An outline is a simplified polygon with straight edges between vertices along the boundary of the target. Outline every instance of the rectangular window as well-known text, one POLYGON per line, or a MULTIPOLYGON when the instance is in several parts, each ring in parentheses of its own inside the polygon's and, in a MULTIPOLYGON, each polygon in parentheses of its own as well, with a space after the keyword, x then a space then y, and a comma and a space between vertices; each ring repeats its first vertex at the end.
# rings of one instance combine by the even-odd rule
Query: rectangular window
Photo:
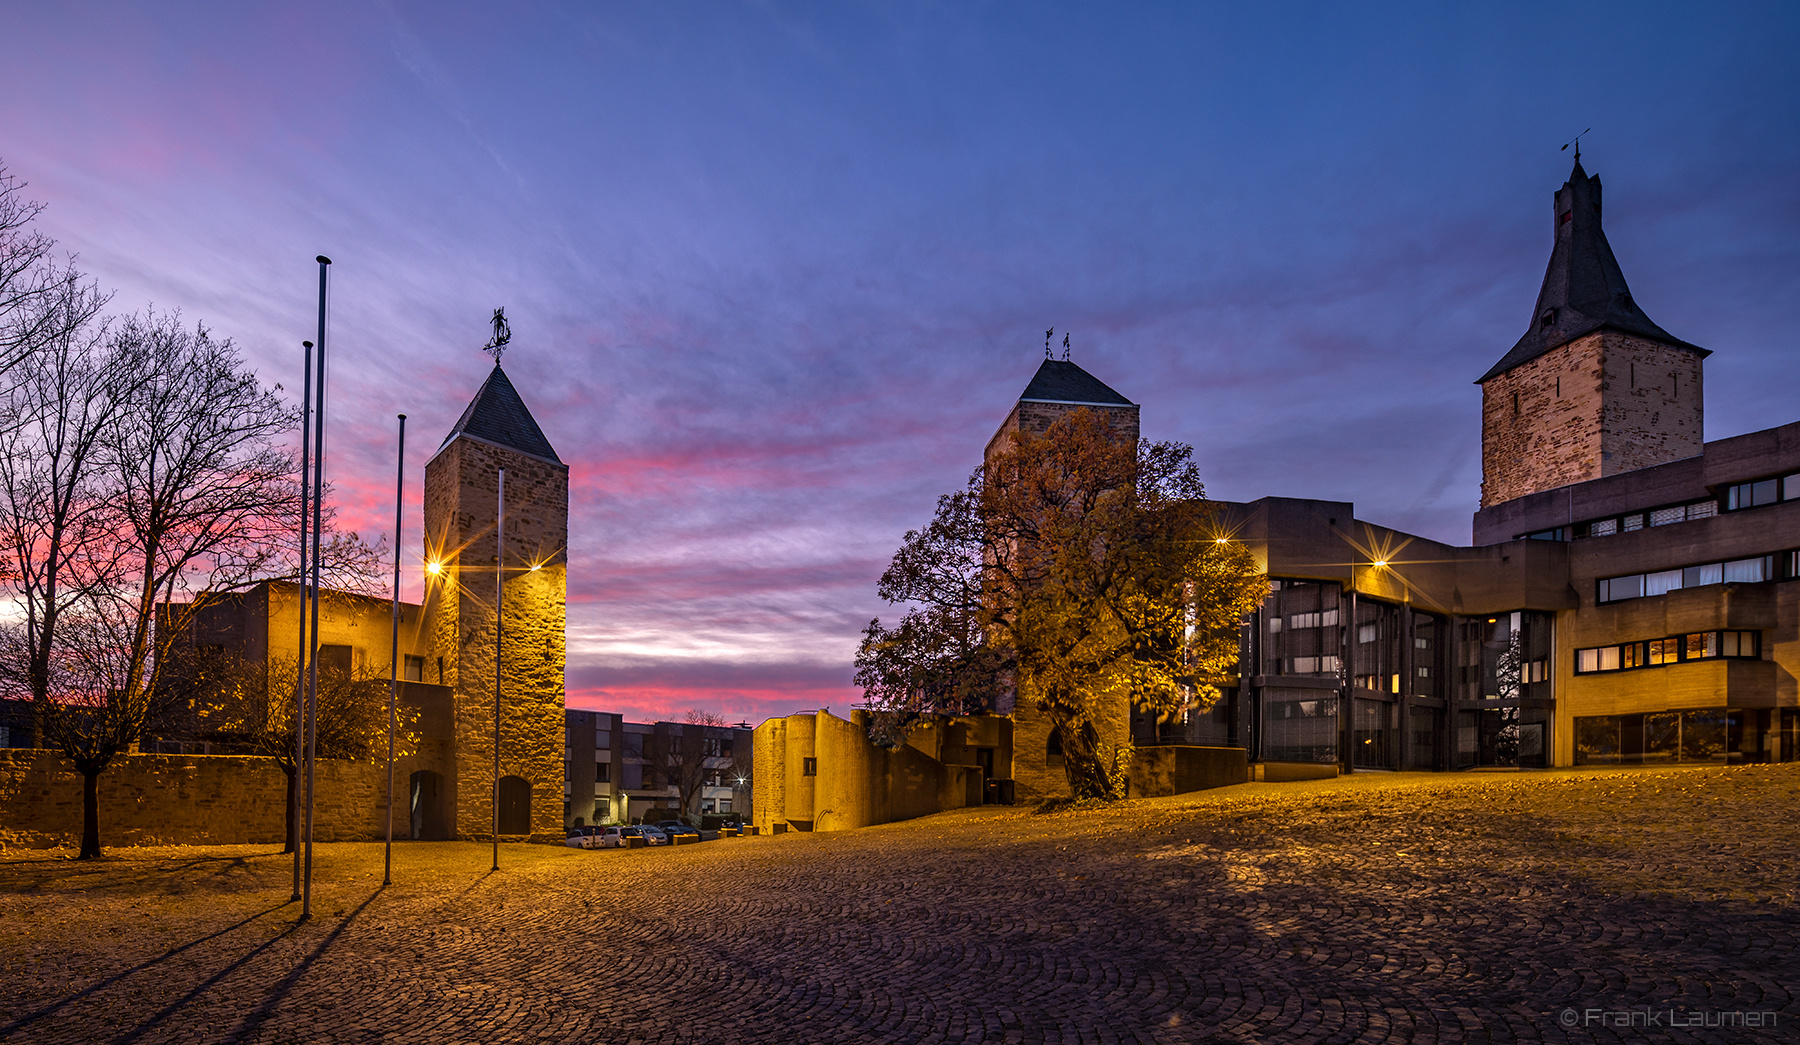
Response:
POLYGON ((1620 646, 1610 646, 1598 649, 1599 659, 1599 665, 1598 670, 1605 671, 1614 671, 1620 669, 1621 663, 1620 646))
POLYGON ((1720 637, 1721 655, 1726 657, 1755 658, 1759 656, 1758 647, 1759 632, 1751 631, 1723 631, 1720 637))
POLYGON ((1600 650, 1596 648, 1582 649, 1576 651, 1576 664, 1575 669, 1578 674, 1595 672, 1599 670, 1599 656, 1600 650))
POLYGON ((598 725, 596 728, 595 739, 595 746, 597 750, 610 750, 611 732, 610 728, 606 725, 598 725))
POLYGON ((642 789, 643 785, 644 766, 637 764, 628 764, 623 767, 623 777, 621 783, 625 790, 635 790, 642 789))
POLYGON ((1714 517, 1717 513, 1717 501, 1709 500, 1687 505, 1687 520, 1694 520, 1714 517))
POLYGON ((1683 570, 1683 587, 1694 587, 1721 583, 1723 578, 1722 565, 1716 563, 1699 566, 1688 567, 1683 570))
POLYGON ((644 753, 644 735, 635 733, 626 733, 624 737, 624 754, 629 757, 642 757, 644 753))
POLYGON ((1779 481, 1774 478, 1760 481, 1733 485, 1726 490, 1726 510, 1738 510, 1777 503, 1779 496, 1779 481))
POLYGON ((1723 578, 1725 582, 1759 582, 1768 579, 1764 557, 1727 562, 1723 564, 1723 578))
POLYGON ((1646 597, 1664 594, 1670 591, 1680 589, 1683 585, 1683 571, 1678 569, 1650 573, 1645 575, 1643 592, 1646 597))
POLYGON ((421 656, 408 655, 404 656, 403 672, 404 681, 423 682, 425 667, 425 658, 421 656))
POLYGON ((1359 643, 1372 643, 1377 640, 1379 630, 1378 625, 1374 624, 1359 625, 1358 634, 1358 639, 1359 643))
POLYGON ((1684 653, 1685 659, 1692 660, 1715 657, 1719 656, 1719 632, 1704 632, 1686 635, 1684 653))
POLYGON ((1644 515, 1640 513, 1624 516, 1622 529, 1626 532, 1635 531, 1644 528, 1644 515))
POLYGON ((1782 481, 1782 500, 1800 499, 1800 474, 1786 476, 1782 481))
POLYGON ((706 757, 716 757, 720 755, 720 741, 715 738, 702 738, 702 754, 706 757))
POLYGON ((817 768, 817 761, 816 757, 808 757, 803 759, 803 776, 816 776, 817 768))
POLYGON ((1271 616, 1268 621, 1270 633, 1280 633, 1282 629, 1282 618, 1275 616, 1271 616))
POLYGON ((1618 532, 1618 519, 1605 519, 1594 521, 1590 526, 1590 534, 1595 537, 1613 535, 1618 532))
POLYGON ((1645 661, 1644 643, 1629 643, 1620 646, 1620 670, 1644 666, 1645 661))
POLYGON ((1647 663, 1651 665, 1660 665, 1678 662, 1679 657, 1679 640, 1672 638, 1652 640, 1648 643, 1648 652, 1647 663))
POLYGON ((603 763, 596 763, 595 779, 597 783, 610 783, 611 777, 610 771, 611 767, 610 763, 603 763))
POLYGON ((722 798, 718 800, 718 812, 721 814, 730 814, 732 811, 732 799, 728 798, 722 798))
POLYGON ((1650 526, 1655 527, 1686 521, 1686 506, 1652 510, 1650 514, 1650 526))

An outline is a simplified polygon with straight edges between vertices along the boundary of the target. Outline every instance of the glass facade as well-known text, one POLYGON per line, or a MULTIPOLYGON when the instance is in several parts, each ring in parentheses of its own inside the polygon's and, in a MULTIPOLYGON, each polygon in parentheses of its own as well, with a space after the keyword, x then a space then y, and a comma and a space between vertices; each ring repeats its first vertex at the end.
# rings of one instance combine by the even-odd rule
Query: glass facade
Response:
POLYGON ((1795 761, 1796 730, 1800 717, 1795 709, 1732 709, 1716 708, 1627 715, 1581 717, 1574 719, 1574 761, 1576 765, 1729 763, 1734 764, 1795 761))

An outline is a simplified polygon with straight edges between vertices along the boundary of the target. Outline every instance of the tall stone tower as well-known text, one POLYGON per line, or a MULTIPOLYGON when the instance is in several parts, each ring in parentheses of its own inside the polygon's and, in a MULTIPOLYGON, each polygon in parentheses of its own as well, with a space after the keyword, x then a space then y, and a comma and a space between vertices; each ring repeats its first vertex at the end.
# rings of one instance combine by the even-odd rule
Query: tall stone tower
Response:
MULTIPOLYGON (((1084 407, 1105 414, 1118 438, 1135 446, 1139 438, 1139 407, 1072 362, 1046 358, 985 448, 983 461, 991 465, 995 455, 1007 447, 1015 431, 1044 432, 1059 418, 1084 407)), ((1050 719, 1035 708, 1020 701, 1011 710, 1014 723, 1012 776, 1019 799, 1066 794, 1069 788, 1050 719)), ((1103 753, 1130 740, 1130 705, 1121 698, 1114 707, 1106 708, 1094 721, 1103 753)))
POLYGON ((1602 230, 1600 178, 1585 174, 1578 157, 1569 180, 1554 196, 1554 247, 1528 330, 1508 353, 1476 382, 1483 388, 1483 508, 1548 489, 1693 456, 1702 453, 1702 361, 1709 351, 1676 339, 1650 320, 1633 298, 1602 230))
POLYGON ((452 807, 456 835, 465 838, 488 838, 498 805, 501 836, 561 836, 564 726, 565 618, 568 467, 563 464, 498 363, 426 467, 424 516, 427 557, 426 622, 438 662, 426 665, 427 680, 453 688, 455 727, 452 807), (496 583, 499 479, 505 471, 504 613, 498 679, 500 779, 496 788, 494 770, 496 691, 496 583))

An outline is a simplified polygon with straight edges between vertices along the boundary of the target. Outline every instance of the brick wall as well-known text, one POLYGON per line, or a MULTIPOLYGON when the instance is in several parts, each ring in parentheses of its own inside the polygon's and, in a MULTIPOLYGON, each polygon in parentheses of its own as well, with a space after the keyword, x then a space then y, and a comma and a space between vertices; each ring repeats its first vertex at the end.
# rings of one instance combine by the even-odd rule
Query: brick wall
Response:
POLYGON ((1532 493, 1694 456, 1703 451, 1702 359, 1698 354, 1608 330, 1585 336, 1493 378, 1483 386, 1483 509, 1532 493))
MULTIPOLYGON (((173 844, 282 844, 285 820, 286 780, 273 759, 243 756, 128 755, 120 757, 98 778, 99 824, 102 847, 173 844)), ((78 846, 82 822, 82 777, 53 751, 42 749, 0 750, 0 849, 78 846)), ((315 841, 377 840, 385 836, 386 765, 322 760, 315 771, 314 834, 315 841)), ((396 777, 397 812, 396 837, 406 837, 407 774, 396 777)))

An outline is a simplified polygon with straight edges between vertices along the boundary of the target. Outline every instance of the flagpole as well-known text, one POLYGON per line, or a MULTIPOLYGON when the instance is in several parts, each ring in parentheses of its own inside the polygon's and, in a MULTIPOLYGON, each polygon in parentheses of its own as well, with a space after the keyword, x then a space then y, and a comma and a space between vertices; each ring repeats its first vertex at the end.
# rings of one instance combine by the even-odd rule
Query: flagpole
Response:
POLYGON ((390 663, 390 693, 388 731, 387 804, 386 844, 384 854, 384 886, 391 883, 391 858, 392 854, 396 713, 399 658, 398 641, 400 622, 400 583, 404 481, 404 455, 406 414, 398 414, 398 432, 396 506, 390 663))
MULTIPOLYGON (((321 255, 315 258, 319 265, 319 292, 315 402, 312 513, 312 558, 311 647, 317 647, 322 597, 320 564, 324 459, 327 294, 329 258, 321 255)), ((302 920, 309 919, 311 914, 310 896, 312 875, 317 719, 318 658, 316 648, 309 648, 307 711, 305 846, 302 920)))
POLYGON ((305 714, 305 673, 307 661, 307 575, 309 522, 307 512, 309 496, 310 430, 312 415, 312 341, 303 341, 304 350, 303 381, 303 421, 301 437, 299 558, 297 580, 299 631, 297 642, 297 671, 294 704, 294 738, 293 785, 290 789, 288 817, 288 840, 293 850, 293 876, 291 902, 301 902, 301 870, 302 852, 300 842, 300 774, 304 760, 305 714))
POLYGON ((496 600, 495 693, 494 718, 493 793, 493 870, 498 871, 499 802, 500 767, 501 659, 503 644, 503 607, 504 597, 503 574, 504 552, 504 515, 505 509, 504 486, 505 471, 502 467, 498 472, 497 511, 496 600))

